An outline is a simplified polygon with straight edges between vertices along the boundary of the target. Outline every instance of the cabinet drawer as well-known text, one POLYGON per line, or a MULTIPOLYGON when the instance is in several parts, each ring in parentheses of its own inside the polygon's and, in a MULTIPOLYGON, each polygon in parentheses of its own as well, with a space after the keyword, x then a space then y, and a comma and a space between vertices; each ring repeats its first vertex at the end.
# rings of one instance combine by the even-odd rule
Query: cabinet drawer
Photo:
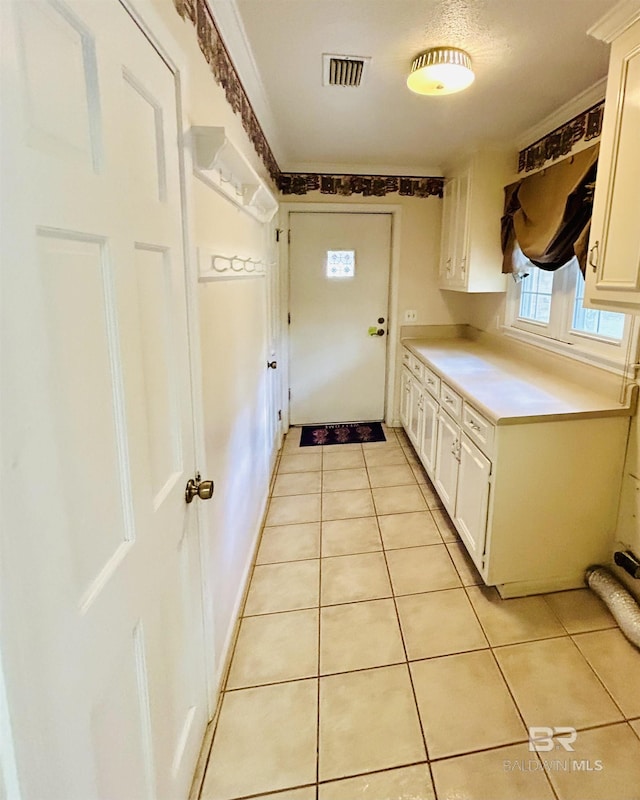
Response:
POLYGON ((425 368, 423 364, 419 359, 412 355, 411 354, 410 368, 414 375, 422 382, 425 368))
POLYGON ((435 399, 439 399, 441 382, 440 378, 427 367, 425 366, 422 380, 425 387, 434 397, 435 399))
POLYGON ((439 397, 441 405, 450 415, 459 420, 462 409, 462 398, 442 380, 440 387, 439 397))
POLYGON ((486 455, 491 456, 493 451, 494 437, 494 426, 480 414, 471 406, 465 402, 463 407, 462 420, 462 428, 486 455))

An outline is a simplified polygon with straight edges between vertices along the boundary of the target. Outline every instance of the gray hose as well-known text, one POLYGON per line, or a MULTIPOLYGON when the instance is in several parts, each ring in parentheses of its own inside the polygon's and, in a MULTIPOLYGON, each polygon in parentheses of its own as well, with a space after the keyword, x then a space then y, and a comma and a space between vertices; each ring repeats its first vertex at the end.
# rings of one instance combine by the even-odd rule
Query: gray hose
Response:
POLYGON ((586 571, 585 580, 587 584, 605 603, 616 620, 622 632, 631 643, 640 649, 640 607, 635 599, 621 584, 608 569, 600 566, 593 566, 586 571))

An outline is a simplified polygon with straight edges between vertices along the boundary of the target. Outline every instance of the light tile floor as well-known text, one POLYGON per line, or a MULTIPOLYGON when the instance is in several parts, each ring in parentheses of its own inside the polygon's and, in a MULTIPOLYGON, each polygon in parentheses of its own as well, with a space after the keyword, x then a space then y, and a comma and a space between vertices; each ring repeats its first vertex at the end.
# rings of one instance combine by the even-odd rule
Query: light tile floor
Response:
POLYGON ((548 800, 640 800, 640 654, 622 636, 604 605, 586 589, 505 601, 483 584, 402 431, 387 430, 387 443, 299 448, 299 429, 292 429, 283 448, 203 782, 201 800, 234 800, 251 797, 276 800, 548 800), (527 726, 572 726, 578 730, 573 753, 562 749, 537 754, 529 750, 527 726))

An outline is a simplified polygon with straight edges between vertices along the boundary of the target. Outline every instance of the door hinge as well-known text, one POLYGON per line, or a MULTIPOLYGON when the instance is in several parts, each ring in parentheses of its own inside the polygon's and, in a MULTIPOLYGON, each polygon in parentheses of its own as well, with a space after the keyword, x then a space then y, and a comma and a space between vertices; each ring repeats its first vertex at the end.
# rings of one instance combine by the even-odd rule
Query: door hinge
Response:
POLYGON ((290 311, 287 315, 288 326, 289 325, 291 324, 291 316, 290 311))
POLYGON ((291 242, 291 231, 290 228, 287 232, 287 241, 289 245, 291 242))
POLYGON ((291 390, 289 387, 288 392, 288 398, 290 402, 291 399, 291 390))
POLYGON ((278 415, 278 421, 282 421, 282 411, 280 410, 279 409, 277 413, 278 415))
POLYGON ((280 234, 282 233, 282 229, 276 228, 275 231, 276 242, 279 242, 280 240, 280 234))

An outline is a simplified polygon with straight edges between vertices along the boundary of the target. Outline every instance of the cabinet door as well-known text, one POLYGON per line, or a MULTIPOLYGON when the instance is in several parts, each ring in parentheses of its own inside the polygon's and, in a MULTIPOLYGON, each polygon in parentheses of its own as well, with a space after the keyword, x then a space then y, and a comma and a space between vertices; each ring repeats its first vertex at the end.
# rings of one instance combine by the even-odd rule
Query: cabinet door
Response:
POLYGON ((457 184, 454 237, 455 245, 453 256, 453 266, 451 280, 452 284, 459 287, 465 286, 467 282, 469 253, 469 225, 471 182, 471 168, 467 168, 457 179, 457 184))
POLYGON ((409 432, 411 413, 411 385, 413 381, 411 374, 407 368, 403 368, 401 378, 400 418, 402 425, 408 433, 409 432))
POLYGON ((445 413, 440 411, 438 418, 438 428, 436 452, 435 485, 446 509, 453 516, 455 509, 456 490, 458 475, 458 460, 457 451, 460 433, 458 425, 445 413))
POLYGON ((640 20, 613 42, 610 65, 590 240, 589 265, 587 269, 586 305, 617 310, 627 310, 637 313, 640 309, 640 173, 638 150, 640 140, 640 20))
POLYGON ((491 463, 464 433, 460 441, 460 456, 454 522, 469 553, 479 570, 482 570, 482 559, 485 544, 490 483, 491 463))
POLYGON ((454 226, 456 196, 457 190, 457 181, 454 177, 445 182, 443 197, 442 224, 441 244, 439 273, 441 285, 447 285, 451 277, 453 268, 454 226))
POLYGON ((435 472, 438 419, 438 411, 439 407, 437 403, 429 394, 425 392, 423 398, 422 431, 418 452, 420 458, 429 476, 433 479, 435 472))
POLYGON ((414 377, 410 382, 409 419, 409 426, 407 432, 410 439, 417 451, 419 446, 422 429, 423 399, 423 391, 422 387, 414 377))

